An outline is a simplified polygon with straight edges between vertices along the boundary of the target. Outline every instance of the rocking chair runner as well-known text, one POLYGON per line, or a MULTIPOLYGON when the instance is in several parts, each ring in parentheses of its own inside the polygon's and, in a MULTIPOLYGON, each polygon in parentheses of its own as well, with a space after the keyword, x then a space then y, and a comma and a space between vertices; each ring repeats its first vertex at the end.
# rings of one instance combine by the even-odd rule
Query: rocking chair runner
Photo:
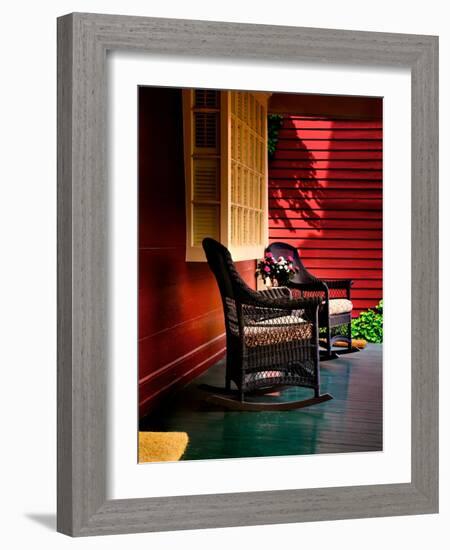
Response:
POLYGON ((318 340, 318 309, 321 298, 292 299, 289 288, 279 288, 258 292, 251 289, 240 277, 228 250, 214 239, 205 238, 203 244, 208 263, 216 278, 222 298, 225 320, 227 352, 226 361, 225 388, 216 388, 205 385, 201 388, 213 393, 209 400, 228 408, 239 410, 287 410, 303 407, 331 399, 329 394, 320 395, 319 345, 318 340), (292 402, 257 402, 246 400, 246 396, 266 394, 283 389, 288 386, 303 386, 314 390, 314 398, 292 402), (230 389, 233 381, 238 390, 230 389))
POLYGON ((297 268, 296 275, 286 284, 293 292, 294 297, 320 297, 323 301, 319 311, 319 326, 325 328, 326 358, 336 358, 339 354, 360 351, 352 347, 351 332, 351 318, 352 304, 350 299, 352 282, 350 279, 320 279, 311 274, 304 266, 296 248, 286 243, 276 242, 267 247, 266 252, 271 252, 275 258, 280 256, 293 258, 293 264, 297 268), (347 343, 347 348, 342 348, 337 352, 332 351, 332 345, 338 341, 343 341, 347 343))

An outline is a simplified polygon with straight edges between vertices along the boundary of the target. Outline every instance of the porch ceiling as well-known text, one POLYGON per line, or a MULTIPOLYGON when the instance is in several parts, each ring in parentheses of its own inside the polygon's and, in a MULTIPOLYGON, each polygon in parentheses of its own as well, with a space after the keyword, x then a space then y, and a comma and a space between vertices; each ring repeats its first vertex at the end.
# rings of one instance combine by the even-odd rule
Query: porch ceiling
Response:
POLYGON ((350 118, 364 120, 376 120, 382 119, 382 98, 376 97, 372 98, 352 96, 339 96, 307 94, 279 93, 273 93, 269 99, 268 111, 272 114, 287 114, 292 115, 315 116, 313 115, 332 117, 338 119, 345 119, 350 118))

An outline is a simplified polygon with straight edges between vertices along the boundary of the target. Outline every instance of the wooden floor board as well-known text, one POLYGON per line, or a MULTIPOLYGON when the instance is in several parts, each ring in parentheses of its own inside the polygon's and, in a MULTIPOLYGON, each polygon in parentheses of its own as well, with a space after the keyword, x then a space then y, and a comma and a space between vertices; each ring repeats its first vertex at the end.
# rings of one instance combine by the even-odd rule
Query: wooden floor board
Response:
MULTIPOLYGON (((224 382, 224 359, 212 367, 207 372, 170 397, 140 423, 140 430, 165 431, 183 431, 188 433, 190 443, 182 460, 187 460, 331 453, 381 451, 383 418, 382 395, 382 345, 369 344, 367 348, 357 353, 342 356, 335 360, 321 362, 322 393, 329 392, 335 399, 304 409, 280 412, 245 412, 220 410, 217 406, 205 403, 204 394, 198 390, 198 385, 202 383, 222 386, 224 382)), ((311 396, 311 391, 303 388, 290 388, 278 396, 265 398, 274 400, 301 399, 311 396)))

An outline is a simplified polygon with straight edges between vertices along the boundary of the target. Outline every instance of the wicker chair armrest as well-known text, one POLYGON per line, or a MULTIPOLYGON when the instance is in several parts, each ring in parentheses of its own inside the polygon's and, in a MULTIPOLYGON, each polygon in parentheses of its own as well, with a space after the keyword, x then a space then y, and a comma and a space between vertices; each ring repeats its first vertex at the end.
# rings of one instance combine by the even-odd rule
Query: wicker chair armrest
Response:
POLYGON ((330 289, 345 289, 349 290, 354 282, 350 279, 331 279, 329 280, 323 280, 323 281, 327 286, 330 289))
POLYGON ((310 298, 291 299, 290 297, 280 298, 271 298, 263 296, 261 292, 255 292, 250 295, 241 299, 241 303, 245 305, 270 309, 292 311, 303 309, 313 311, 322 303, 322 299, 314 297, 310 298))
POLYGON ((284 286, 282 287, 273 287, 258 291, 260 295, 266 296, 269 298, 273 299, 282 298, 290 298, 291 296, 291 292, 289 288, 284 286))
POLYGON ((327 286, 324 281, 323 281, 319 279, 315 279, 317 280, 311 282, 303 283, 290 282, 289 284, 291 288, 303 291, 310 291, 321 290, 325 292, 327 291, 327 286))

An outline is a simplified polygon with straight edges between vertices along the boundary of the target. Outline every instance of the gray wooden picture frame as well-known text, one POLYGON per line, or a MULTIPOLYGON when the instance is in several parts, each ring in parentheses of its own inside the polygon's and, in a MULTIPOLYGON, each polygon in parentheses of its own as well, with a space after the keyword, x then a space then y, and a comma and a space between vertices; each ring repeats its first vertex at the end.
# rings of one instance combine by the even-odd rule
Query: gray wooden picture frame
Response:
POLYGON ((365 32, 75 13, 58 18, 58 481, 57 530, 73 536, 205 528, 431 513, 438 512, 438 37, 365 32), (410 68, 412 75, 412 389, 411 401, 412 439, 412 478, 410 483, 118 500, 107 500, 106 438, 107 428, 106 392, 108 356, 108 271, 108 190, 106 151, 106 54, 108 50, 129 50, 159 54, 224 57, 337 64, 385 65, 410 68))

